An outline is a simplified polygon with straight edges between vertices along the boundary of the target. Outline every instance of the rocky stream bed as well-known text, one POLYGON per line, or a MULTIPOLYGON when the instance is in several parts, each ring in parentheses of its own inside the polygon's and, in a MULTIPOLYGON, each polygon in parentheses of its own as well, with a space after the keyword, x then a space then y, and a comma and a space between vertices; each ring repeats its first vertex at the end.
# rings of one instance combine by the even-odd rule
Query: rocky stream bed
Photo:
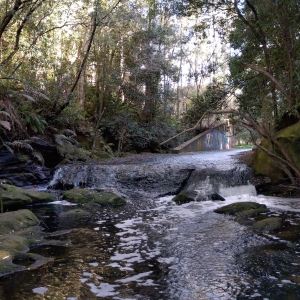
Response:
MULTIPOLYGON (((21 212, 25 218, 18 227, 14 221, 8 232, 0 232, 0 245, 1 263, 0 299, 64 299, 69 300, 92 299, 114 299, 119 300, 142 299, 156 300, 254 299, 270 300, 285 299, 290 300, 299 299, 300 291, 300 234, 300 200, 258 195, 251 181, 253 180, 251 170, 237 158, 242 152, 237 150, 172 155, 151 155, 92 163, 66 165, 56 170, 50 183, 34 188, 53 197, 46 203, 35 204, 23 201, 25 208, 21 212), (17 243, 19 247, 8 265, 13 266, 13 272, 5 272, 4 264, 10 254, 3 252, 17 243), (185 198, 177 204, 173 199, 176 194, 182 194, 185 198), (20 237, 11 238, 21 231, 20 237)), ((5 213, 7 219, 12 220, 9 213, 5 213)))

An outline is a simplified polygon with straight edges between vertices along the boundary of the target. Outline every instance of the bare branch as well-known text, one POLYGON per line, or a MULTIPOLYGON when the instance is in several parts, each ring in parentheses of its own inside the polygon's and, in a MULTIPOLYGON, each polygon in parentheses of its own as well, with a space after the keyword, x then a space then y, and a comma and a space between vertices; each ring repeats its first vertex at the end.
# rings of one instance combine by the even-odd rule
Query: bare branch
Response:
POLYGON ((260 73, 266 77, 274 83, 276 88, 281 92, 287 101, 290 106, 292 106, 292 102, 281 83, 278 82, 269 72, 262 68, 254 65, 252 64, 245 63, 246 66, 251 69, 259 73, 260 73))

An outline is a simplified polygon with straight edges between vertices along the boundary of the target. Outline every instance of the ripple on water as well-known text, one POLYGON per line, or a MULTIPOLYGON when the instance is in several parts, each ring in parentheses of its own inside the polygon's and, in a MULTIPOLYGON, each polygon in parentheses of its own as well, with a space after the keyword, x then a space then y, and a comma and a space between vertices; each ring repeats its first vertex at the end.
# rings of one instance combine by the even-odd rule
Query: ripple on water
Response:
MULTIPOLYGON (((296 226, 300 221, 297 215, 300 210, 299 201, 256 196, 252 186, 242 185, 237 188, 221 187, 225 202, 194 202, 178 206, 171 201, 172 197, 153 198, 149 197, 129 198, 127 206, 115 208, 104 207, 93 213, 92 217, 79 222, 74 220, 72 224, 63 221, 60 212, 69 209, 64 203, 53 205, 51 213, 42 207, 35 208, 46 222, 53 220, 53 228, 60 229, 64 226, 70 226, 73 231, 67 235, 72 241, 73 247, 67 249, 46 247, 37 250, 56 258, 54 262, 40 270, 18 275, 18 287, 11 288, 12 284, 4 284, 5 299, 12 300, 31 299, 33 293, 39 291, 44 298, 51 300, 56 298, 72 300, 105 298, 109 300, 196 300, 217 299, 221 300, 266 299, 275 300, 299 294, 299 283, 300 247, 299 242, 283 243, 283 238, 275 241, 274 236, 258 236, 233 221, 231 217, 215 214, 211 211, 219 206, 239 201, 256 201, 272 207, 272 213, 280 215, 280 210, 294 209, 294 215, 286 216, 286 222, 296 226), (37 289, 36 281, 41 287, 37 289)), ((234 159, 228 156, 230 151, 172 156, 149 161, 133 167, 138 171, 138 167, 157 169, 166 168, 171 172, 173 166, 203 167, 207 168, 216 167, 226 171, 234 159)), ((91 176, 86 167, 80 174, 74 175, 79 185, 79 176, 91 176)), ((115 170, 118 166, 108 167, 106 174, 115 170)), ((199 188, 207 189, 208 184, 199 188)))

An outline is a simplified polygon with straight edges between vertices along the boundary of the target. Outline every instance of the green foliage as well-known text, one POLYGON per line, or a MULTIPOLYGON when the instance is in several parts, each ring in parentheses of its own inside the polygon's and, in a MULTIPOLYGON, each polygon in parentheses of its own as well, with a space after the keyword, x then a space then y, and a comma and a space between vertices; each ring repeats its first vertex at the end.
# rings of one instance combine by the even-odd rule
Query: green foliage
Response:
POLYGON ((118 142, 118 151, 145 150, 153 150, 157 148, 159 143, 176 133, 175 129, 172 124, 167 122, 167 120, 158 119, 158 118, 150 122, 139 119, 131 113, 127 112, 121 112, 116 115, 110 120, 103 121, 101 127, 105 137, 113 136, 116 137, 116 141, 118 142))
POLYGON ((12 154, 19 153, 25 153, 29 155, 33 161, 39 164, 44 165, 44 159, 42 155, 38 152, 34 150, 30 144, 31 141, 29 140, 15 140, 12 142, 5 142, 4 145, 12 154))
POLYGON ((183 122, 186 126, 191 127, 197 123, 197 122, 204 113, 209 110, 219 110, 226 106, 226 97, 227 93, 226 89, 221 86, 216 85, 212 85, 207 87, 207 89, 201 94, 197 96, 192 97, 189 103, 188 108, 183 117, 183 122))

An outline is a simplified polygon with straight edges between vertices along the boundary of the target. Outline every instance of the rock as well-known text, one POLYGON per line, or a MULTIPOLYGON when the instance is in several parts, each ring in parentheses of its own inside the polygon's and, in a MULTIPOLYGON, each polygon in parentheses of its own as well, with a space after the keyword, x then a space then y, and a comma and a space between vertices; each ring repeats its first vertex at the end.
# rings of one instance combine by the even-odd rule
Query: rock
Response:
POLYGON ((188 203, 195 200, 197 197, 197 192, 193 191, 182 191, 171 200, 175 202, 175 203, 179 205, 181 204, 188 203))
POLYGON ((63 218, 69 218, 69 217, 73 219, 76 218, 84 218, 90 216, 90 213, 87 211, 80 208, 74 208, 76 209, 71 209, 67 211, 65 211, 59 214, 60 217, 63 218))
MULTIPOLYGON (((252 166, 256 173, 265 176, 269 177, 274 183, 284 180, 287 176, 280 167, 277 162, 272 159, 264 152, 260 148, 255 148, 253 155, 253 161, 252 166)), ((285 150, 291 157, 296 164, 300 167, 300 155, 299 151, 300 135, 300 124, 299 122, 295 124, 282 130, 276 134, 276 138, 283 146, 285 150)), ((270 145, 266 139, 264 139, 260 142, 262 146, 270 150, 270 145)))
POLYGON ((235 203, 220 207, 220 208, 214 210, 214 212, 222 214, 225 214, 236 215, 244 211, 247 211, 255 209, 267 209, 265 205, 254 202, 237 202, 235 203))
POLYGON ((32 161, 30 159, 28 156, 20 153, 13 154, 5 148, 3 146, 0 150, 0 180, 6 180, 17 186, 27 186, 40 184, 45 183, 49 181, 51 177, 51 173, 49 168, 42 166, 38 165, 32 161))
POLYGON ((4 213, 0 214, 0 277, 11 273, 35 269, 53 260, 51 259, 37 254, 27 253, 31 247, 44 245, 63 246, 65 247, 70 246, 70 242, 66 241, 50 239, 43 239, 48 235, 44 234, 39 226, 38 227, 40 220, 29 210, 23 209, 17 211, 4 213))
POLYGON ((2 237, 5 234, 9 234, 14 231, 14 232, 23 230, 29 227, 36 226, 39 222, 38 218, 29 210, 25 209, 24 209, 16 211, 0 214, 0 233, 2 237))
POLYGON ((246 218, 258 216, 260 214, 264 213, 268 213, 269 211, 269 209, 263 205, 261 207, 254 209, 250 209, 242 211, 239 213, 239 217, 246 218))
POLYGON ((48 141, 39 137, 31 137, 30 145, 36 150, 39 151, 42 155, 45 161, 45 166, 49 168, 53 168, 59 164, 63 159, 63 158, 59 153, 57 149, 56 145, 55 145, 48 141))
POLYGON ((35 227, 39 222, 38 218, 30 211, 26 209, 17 211, 4 213, 0 215, 0 276, 17 271, 21 271, 27 269, 23 266, 17 265, 15 261, 23 261, 27 260, 33 262, 41 259, 41 256, 33 254, 24 253, 29 250, 29 246, 41 240, 41 236, 35 227))
POLYGON ((214 201, 225 201, 225 198, 224 198, 220 195, 216 193, 214 193, 210 195, 209 196, 208 198, 214 201))
POLYGON ((111 192, 100 192, 95 190, 81 189, 71 189, 71 190, 64 192, 63 195, 64 199, 65 199, 71 202, 78 203, 95 203, 103 205, 122 205, 126 204, 126 200, 123 198, 111 192))
POLYGON ((274 230, 279 228, 281 226, 282 220, 281 218, 271 217, 263 220, 259 221, 254 224, 254 230, 261 233, 262 232, 270 232, 274 230))
POLYGON ((11 209, 21 208, 32 204, 39 203, 52 202, 56 200, 56 196, 46 192, 40 192, 32 190, 22 188, 7 184, 3 184, 2 187, 3 190, 2 195, 3 204, 4 210, 11 209))
POLYGON ((110 164, 97 162, 86 164, 79 164, 65 165, 60 168, 58 174, 51 183, 52 189, 68 189, 80 187, 91 188, 105 186, 116 186, 123 193, 134 199, 140 197, 150 197, 154 198, 169 195, 175 195, 179 193, 192 173, 193 169, 161 166, 156 162, 144 164, 143 161, 139 164, 137 159, 131 159, 125 164, 116 165, 121 159, 109 161, 110 164))

